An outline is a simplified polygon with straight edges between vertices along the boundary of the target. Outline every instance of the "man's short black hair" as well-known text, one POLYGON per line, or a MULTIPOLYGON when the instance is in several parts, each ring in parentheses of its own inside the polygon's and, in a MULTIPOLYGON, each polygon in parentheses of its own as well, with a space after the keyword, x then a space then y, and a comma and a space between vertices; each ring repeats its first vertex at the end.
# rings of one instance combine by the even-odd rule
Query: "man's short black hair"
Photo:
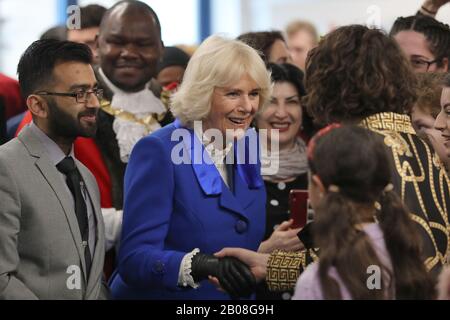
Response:
POLYGON ((37 40, 30 45, 22 55, 18 65, 17 73, 22 94, 25 100, 31 94, 42 89, 53 80, 53 72, 54 68, 57 63, 74 61, 88 64, 92 64, 93 58, 90 48, 86 45, 67 41, 48 39, 46 40, 37 40))
POLYGON ((67 40, 67 27, 65 26, 55 26, 46 30, 40 37, 41 40, 48 39, 53 39, 63 41, 63 40, 67 40))

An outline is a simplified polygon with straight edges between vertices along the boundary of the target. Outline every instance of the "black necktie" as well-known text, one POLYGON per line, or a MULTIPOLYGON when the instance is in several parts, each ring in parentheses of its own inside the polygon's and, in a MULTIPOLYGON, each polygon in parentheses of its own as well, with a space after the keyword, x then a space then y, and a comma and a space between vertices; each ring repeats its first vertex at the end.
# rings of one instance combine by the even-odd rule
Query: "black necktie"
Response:
POLYGON ((87 279, 91 268, 92 260, 88 243, 89 237, 89 226, 87 209, 85 200, 84 200, 80 184, 81 182, 81 177, 73 159, 71 156, 65 158, 56 166, 59 171, 66 175, 66 181, 69 188, 74 198, 75 202, 75 211, 84 247, 85 263, 86 261, 87 279))

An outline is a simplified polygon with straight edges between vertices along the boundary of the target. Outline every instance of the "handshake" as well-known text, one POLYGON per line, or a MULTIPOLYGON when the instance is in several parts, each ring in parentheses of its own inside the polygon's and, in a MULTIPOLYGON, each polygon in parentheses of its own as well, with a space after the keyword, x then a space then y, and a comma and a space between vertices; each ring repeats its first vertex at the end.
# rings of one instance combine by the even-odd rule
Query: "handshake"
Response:
POLYGON ((220 283, 220 286, 229 294, 232 299, 245 298, 249 298, 254 291, 256 286, 256 280, 248 266, 236 258, 227 256, 219 258, 215 256, 199 253, 192 258, 191 274, 195 282, 199 282, 206 279, 210 276, 217 278, 220 283))

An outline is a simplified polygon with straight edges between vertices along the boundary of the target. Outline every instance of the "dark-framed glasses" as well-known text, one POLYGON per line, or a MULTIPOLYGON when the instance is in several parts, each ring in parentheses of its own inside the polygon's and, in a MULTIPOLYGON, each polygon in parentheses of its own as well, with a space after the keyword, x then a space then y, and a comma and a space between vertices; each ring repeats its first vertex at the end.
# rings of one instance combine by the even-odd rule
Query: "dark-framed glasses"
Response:
POLYGON ((65 96, 75 98, 77 102, 81 104, 86 103, 89 99, 90 95, 94 94, 100 101, 103 97, 103 89, 94 89, 92 90, 84 90, 71 93, 52 92, 46 91, 41 91, 34 93, 37 95, 42 95, 61 96, 65 96))
POLYGON ((415 70, 424 72, 428 72, 429 69, 431 65, 440 61, 440 59, 436 59, 431 61, 429 61, 422 59, 418 58, 414 58, 410 60, 412 65, 415 70))

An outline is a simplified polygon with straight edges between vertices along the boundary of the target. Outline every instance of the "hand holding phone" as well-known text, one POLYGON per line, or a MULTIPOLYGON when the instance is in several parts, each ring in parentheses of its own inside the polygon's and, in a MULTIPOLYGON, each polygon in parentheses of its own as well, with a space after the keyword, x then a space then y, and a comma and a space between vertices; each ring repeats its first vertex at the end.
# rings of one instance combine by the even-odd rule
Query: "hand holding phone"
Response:
POLYGON ((290 218, 294 220, 292 228, 302 228, 306 225, 308 217, 308 190, 291 190, 289 197, 290 214, 290 218))

